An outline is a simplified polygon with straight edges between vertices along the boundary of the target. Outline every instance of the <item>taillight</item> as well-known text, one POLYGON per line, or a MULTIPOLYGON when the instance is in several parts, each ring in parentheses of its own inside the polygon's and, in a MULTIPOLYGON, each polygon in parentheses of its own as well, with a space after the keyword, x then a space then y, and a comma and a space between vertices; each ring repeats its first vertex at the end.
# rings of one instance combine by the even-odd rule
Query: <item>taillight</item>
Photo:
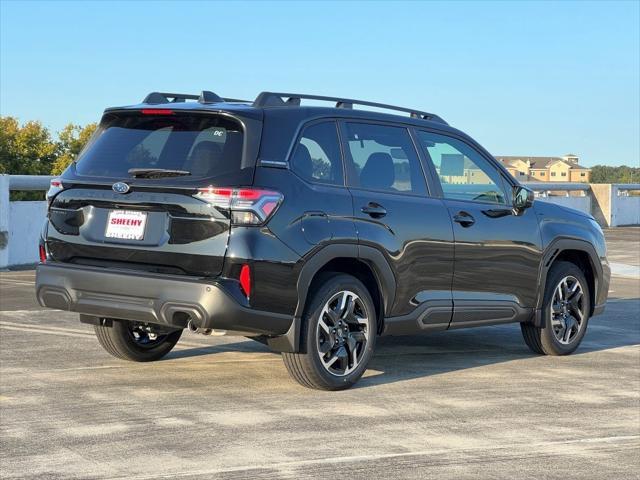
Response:
POLYGON ((50 180, 50 186, 46 194, 46 200, 49 201, 57 194, 64 189, 64 187, 60 178, 56 177, 50 180))
POLYGON ((247 188, 209 187, 198 189, 198 193, 194 196, 217 207, 230 210, 232 223, 238 225, 259 225, 265 223, 273 214, 283 200, 283 195, 277 191, 247 188))
POLYGON ((41 263, 45 263, 47 259, 47 255, 45 246, 42 244, 40 244, 39 247, 39 255, 40 261, 41 263))
POLYGON ((250 297, 251 289, 251 279, 250 268, 248 264, 244 264, 240 271, 239 282, 244 295, 248 298, 250 297))

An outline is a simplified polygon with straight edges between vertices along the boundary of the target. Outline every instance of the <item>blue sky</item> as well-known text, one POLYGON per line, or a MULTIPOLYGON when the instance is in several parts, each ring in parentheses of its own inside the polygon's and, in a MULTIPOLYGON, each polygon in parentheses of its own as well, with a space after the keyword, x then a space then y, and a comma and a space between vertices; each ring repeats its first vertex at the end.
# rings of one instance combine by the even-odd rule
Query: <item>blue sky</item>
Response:
POLYGON ((105 107, 139 102, 150 90, 196 92, 206 88, 226 97, 253 98, 260 90, 289 91, 353 97, 433 111, 477 139, 495 155, 560 155, 570 152, 580 154, 582 164, 640 165, 640 2, 483 2, 337 3, 77 2, 0 2, 0 113, 40 121, 56 132, 67 122, 82 124, 97 120, 105 107))

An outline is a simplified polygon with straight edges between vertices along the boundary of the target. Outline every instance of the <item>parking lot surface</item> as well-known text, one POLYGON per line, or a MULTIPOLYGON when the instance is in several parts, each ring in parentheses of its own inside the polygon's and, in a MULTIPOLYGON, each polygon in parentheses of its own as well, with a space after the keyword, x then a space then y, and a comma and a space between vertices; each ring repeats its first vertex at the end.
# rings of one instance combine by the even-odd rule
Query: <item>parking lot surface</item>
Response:
POLYGON ((640 262, 640 228, 608 230, 610 259, 615 266, 606 313, 591 320, 584 343, 572 357, 537 357, 525 347, 518 324, 465 330, 414 337, 381 338, 367 375, 352 390, 331 393, 304 389, 290 380, 279 356, 258 343, 241 338, 184 334, 176 349, 162 361, 148 364, 127 363, 110 357, 98 345, 91 327, 79 323, 75 314, 41 309, 34 299, 34 271, 0 272, 0 478, 116 478, 129 479, 336 478, 375 479, 398 478, 564 478, 639 478, 640 464, 640 278, 636 275, 640 262))

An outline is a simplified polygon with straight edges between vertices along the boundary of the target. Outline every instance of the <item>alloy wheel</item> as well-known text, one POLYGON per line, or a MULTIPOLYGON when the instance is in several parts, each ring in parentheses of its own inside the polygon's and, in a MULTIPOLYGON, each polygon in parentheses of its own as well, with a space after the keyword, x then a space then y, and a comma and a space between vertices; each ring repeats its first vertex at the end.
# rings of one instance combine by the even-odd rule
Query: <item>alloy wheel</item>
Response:
POLYGON ((316 331, 317 350, 321 361, 325 369, 334 376, 346 376, 356 369, 364 356, 367 344, 370 339, 371 332, 368 312, 363 301, 357 294, 345 290, 334 294, 326 303, 321 311, 316 331))
POLYGON ((556 338, 561 344, 566 345, 570 344, 578 335, 583 327, 586 316, 586 309, 585 298, 583 292, 583 287, 576 277, 572 276, 566 276, 559 282, 554 291, 550 308, 550 315, 553 332, 556 338))

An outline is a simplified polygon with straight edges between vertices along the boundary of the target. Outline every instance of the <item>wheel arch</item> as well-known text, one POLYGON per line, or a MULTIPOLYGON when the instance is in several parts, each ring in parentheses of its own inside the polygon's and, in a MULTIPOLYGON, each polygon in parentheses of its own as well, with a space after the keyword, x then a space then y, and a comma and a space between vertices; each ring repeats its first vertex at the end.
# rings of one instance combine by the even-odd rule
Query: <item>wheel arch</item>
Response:
POLYGON ((560 261, 567 261, 577 266, 583 273, 587 280, 590 296, 590 315, 593 315, 596 304, 597 293, 602 279, 602 267, 595 249, 591 244, 583 240, 568 238, 556 239, 545 250, 542 263, 539 282, 540 288, 538 294, 537 308, 541 310, 544 300, 544 293, 546 286, 547 275, 552 266, 560 261))
POLYGON ((297 284, 298 302, 295 313, 296 320, 301 318, 308 301, 308 294, 314 283, 323 273, 328 272, 344 273, 355 276, 367 287, 374 301, 378 320, 378 332, 382 332, 384 317, 389 314, 395 298, 396 281, 390 266, 383 254, 374 248, 352 244, 333 244, 325 247, 315 253, 305 264, 301 270, 297 284))

